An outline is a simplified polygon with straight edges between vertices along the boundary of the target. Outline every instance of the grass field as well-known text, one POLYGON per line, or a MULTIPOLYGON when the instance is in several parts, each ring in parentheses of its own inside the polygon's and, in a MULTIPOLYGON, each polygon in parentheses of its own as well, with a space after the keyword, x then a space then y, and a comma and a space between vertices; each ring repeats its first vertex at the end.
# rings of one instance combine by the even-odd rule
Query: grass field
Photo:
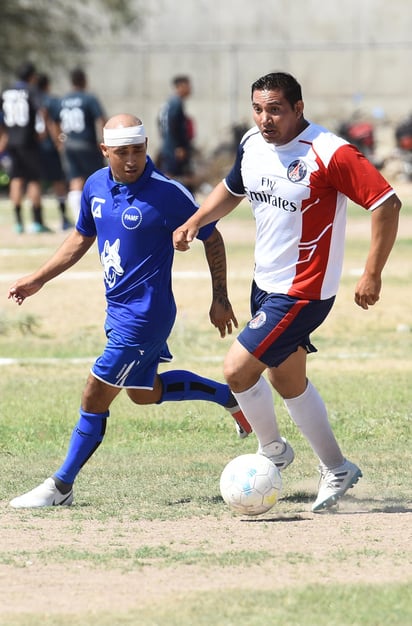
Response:
MULTIPOLYGON (((360 208, 350 207, 346 256, 341 286, 333 313, 312 338, 320 352, 309 357, 309 375, 328 405, 331 422, 345 453, 362 467, 364 477, 334 512, 313 515, 309 510, 317 490, 316 459, 288 417, 278 396, 274 399, 283 435, 290 439, 296 452, 296 462, 285 472, 282 499, 269 513, 253 520, 230 513, 219 495, 219 475, 225 464, 236 455, 256 450, 256 438, 238 441, 231 419, 215 405, 198 402, 136 408, 121 394, 113 404, 105 442, 80 474, 75 489, 75 503, 71 508, 19 511, 8 508, 9 499, 41 482, 61 464, 77 414, 81 391, 93 359, 103 348, 104 297, 100 267, 94 246, 81 262, 19 308, 6 299, 8 287, 19 276, 34 269, 64 240, 65 234, 14 236, 7 202, 0 199, 0 413, 0 626, 76 625, 255 626, 278 623, 293 626, 409 626, 412 622, 412 507, 410 453, 412 409, 412 189, 406 187, 399 238, 385 272, 381 301, 366 313, 353 304, 353 290, 367 252, 370 219, 360 208)), ((174 285, 179 314, 170 342, 175 368, 186 368, 222 380, 222 361, 232 339, 221 340, 207 319, 211 292, 201 246, 195 245, 189 253, 176 255, 174 285)), ((253 262, 253 224, 246 204, 219 226, 227 243, 230 297, 241 327, 248 319, 249 286, 253 262)), ((48 222, 58 225, 57 210, 50 198, 47 203, 48 222)))

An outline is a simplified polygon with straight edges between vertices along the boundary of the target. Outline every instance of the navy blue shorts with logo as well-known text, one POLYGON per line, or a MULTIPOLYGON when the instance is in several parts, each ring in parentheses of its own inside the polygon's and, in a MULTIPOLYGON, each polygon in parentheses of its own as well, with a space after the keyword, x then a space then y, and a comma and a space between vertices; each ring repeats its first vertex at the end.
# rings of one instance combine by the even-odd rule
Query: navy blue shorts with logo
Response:
POLYGON ((253 281, 251 295, 251 306, 252 318, 236 338, 246 350, 269 367, 277 367, 301 346, 309 353, 318 351, 310 342, 310 334, 325 320, 333 305, 335 297, 324 300, 313 300, 301 299, 283 294, 269 293, 261 290, 253 281))

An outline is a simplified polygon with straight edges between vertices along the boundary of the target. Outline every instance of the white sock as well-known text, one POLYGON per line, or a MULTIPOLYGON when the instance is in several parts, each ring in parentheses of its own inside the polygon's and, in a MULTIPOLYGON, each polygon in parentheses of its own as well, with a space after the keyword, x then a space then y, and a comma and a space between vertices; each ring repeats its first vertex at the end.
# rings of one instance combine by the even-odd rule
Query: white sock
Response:
POLYGON ((76 223, 80 212, 82 191, 78 190, 70 190, 67 195, 67 203, 72 213, 72 214, 76 223))
MULTIPOLYGON (((232 392, 245 416, 250 424, 259 442, 259 451, 265 446, 275 441, 281 441, 280 435, 277 423, 272 392, 271 388, 265 378, 261 376, 255 385, 245 391, 238 393, 232 392)), ((279 450, 283 450, 284 447, 283 442, 279 450)))
POLYGON ((344 461, 342 453, 333 433, 329 422, 326 407, 320 395, 309 380, 306 389, 301 395, 290 399, 284 399, 284 403, 292 419, 321 461, 327 468, 333 468, 341 465, 344 461))

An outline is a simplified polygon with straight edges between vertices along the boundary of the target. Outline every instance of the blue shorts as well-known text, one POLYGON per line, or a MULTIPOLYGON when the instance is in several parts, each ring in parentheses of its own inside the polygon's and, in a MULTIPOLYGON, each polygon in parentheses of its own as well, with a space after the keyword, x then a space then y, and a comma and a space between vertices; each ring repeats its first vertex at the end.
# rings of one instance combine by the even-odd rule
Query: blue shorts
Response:
POLYGON ((311 300, 301 299, 282 294, 276 294, 264 292, 253 282, 252 286, 251 301, 252 318, 238 336, 238 340, 247 351, 269 367, 277 367, 301 346, 309 353, 317 351, 310 341, 310 334, 325 320, 333 305, 335 297, 324 300, 311 300))
POLYGON ((98 379, 114 387, 146 389, 153 389, 153 386, 159 363, 171 361, 173 357, 164 341, 138 344, 134 345, 125 345, 120 336, 110 331, 105 349, 102 355, 97 358, 90 372, 98 379))

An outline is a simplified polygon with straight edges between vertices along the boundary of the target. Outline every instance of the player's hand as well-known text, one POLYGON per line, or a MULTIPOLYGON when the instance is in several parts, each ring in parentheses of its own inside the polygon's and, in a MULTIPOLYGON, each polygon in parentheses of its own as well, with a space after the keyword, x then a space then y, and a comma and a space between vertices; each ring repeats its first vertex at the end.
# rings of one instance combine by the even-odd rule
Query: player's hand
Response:
POLYGON ((186 251, 190 249, 190 245, 196 237, 200 229, 186 227, 184 225, 174 231, 173 236, 173 245, 176 250, 181 251, 186 251))
POLYGON ((24 301, 28 297, 34 294, 41 289, 42 285, 41 281, 36 281, 29 277, 26 277, 19 280, 13 285, 10 288, 8 294, 8 299, 11 299, 15 302, 20 306, 24 301))
POLYGON ((233 327, 238 328, 238 323, 228 298, 218 297, 220 298, 214 298, 209 313, 210 321, 219 331, 221 339, 225 337, 227 332, 228 335, 232 334, 233 327))
POLYGON ((357 305, 366 310, 371 306, 372 306, 380 299, 381 283, 381 277, 374 277, 368 274, 364 273, 356 286, 354 300, 357 305))

